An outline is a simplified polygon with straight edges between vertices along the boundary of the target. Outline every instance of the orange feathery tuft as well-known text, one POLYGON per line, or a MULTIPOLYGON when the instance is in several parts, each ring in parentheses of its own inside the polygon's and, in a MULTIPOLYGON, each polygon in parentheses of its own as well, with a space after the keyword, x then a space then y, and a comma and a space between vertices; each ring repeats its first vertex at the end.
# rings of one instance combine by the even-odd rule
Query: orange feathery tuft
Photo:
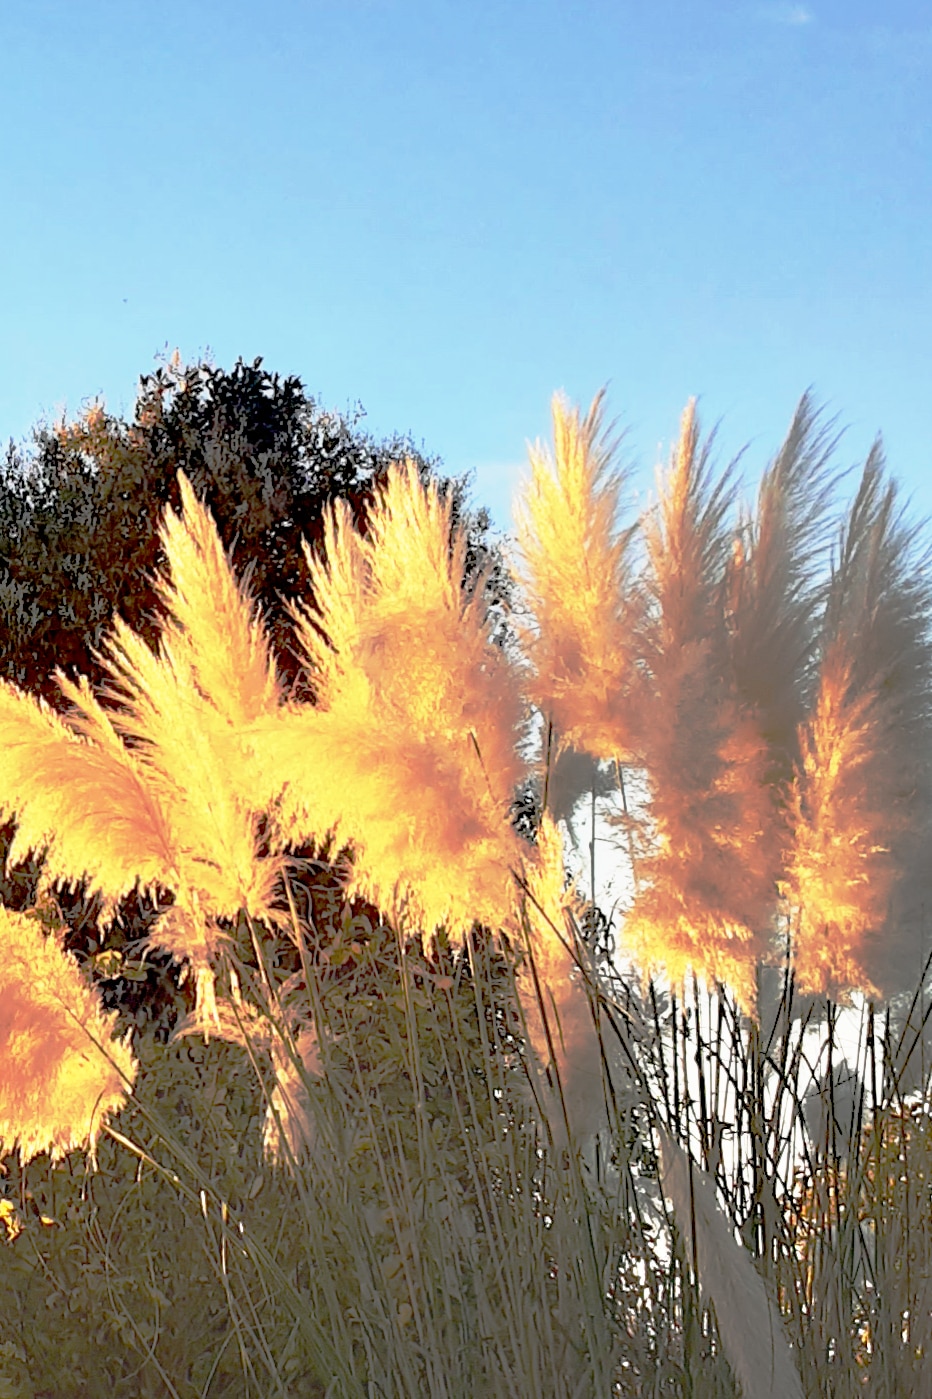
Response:
POLYGON ((235 730, 279 705, 283 694, 258 607, 251 598, 250 586, 255 560, 248 566, 237 585, 212 516, 196 496, 184 472, 177 473, 184 516, 178 517, 168 505, 158 532, 170 563, 171 581, 157 578, 154 585, 169 614, 162 631, 178 656, 183 653, 189 670, 212 709, 235 730))
POLYGON ((373 590, 370 555, 360 534, 355 530, 350 509, 343 499, 328 505, 323 514, 323 537, 321 558, 315 557, 303 541, 303 549, 311 578, 315 607, 290 604, 288 609, 294 620, 304 653, 312 669, 319 707, 323 709, 354 680, 352 660, 360 643, 368 603, 373 590))
POLYGON ((523 714, 516 671, 501 650, 492 644, 478 589, 469 603, 461 596, 466 544, 461 531, 450 541, 450 504, 439 499, 435 484, 425 490, 411 461, 391 467, 380 497, 370 515, 368 540, 354 534, 346 507, 328 512, 325 528, 328 556, 318 561, 306 550, 317 608, 291 607, 299 642, 319 678, 319 709, 290 705, 247 728, 256 758, 281 798, 280 826, 287 840, 299 841, 331 831, 354 846, 355 858, 348 894, 361 893, 397 921, 408 919, 429 933, 443 924, 454 939, 476 920, 497 924, 514 899, 511 869, 520 861, 521 843, 507 820, 513 791, 524 768, 515 751, 523 714))
POLYGON ((103 693, 124 705, 120 713, 104 710, 83 676, 76 685, 58 671, 55 677, 74 709, 66 722, 7 682, 0 682, 0 788, 3 809, 18 815, 15 854, 48 845, 43 881, 90 879, 90 891, 104 894, 103 918, 111 918, 117 901, 136 885, 174 888, 177 900, 152 933, 152 943, 193 964, 200 1006, 214 1009, 211 961, 225 939, 215 920, 236 917, 242 908, 254 917, 278 923, 283 917, 271 904, 283 862, 279 855, 259 859, 257 817, 268 795, 236 727, 273 708, 280 694, 261 627, 233 583, 213 522, 179 473, 186 516, 183 528, 170 512, 163 534, 171 570, 178 570, 178 590, 159 585, 177 620, 166 627, 158 657, 117 617, 104 664, 119 684, 103 693), (122 739, 135 738, 138 747, 131 751, 122 739))
POLYGON ((814 710, 801 732, 801 753, 791 810, 794 842, 787 868, 786 892, 796 923, 792 945, 799 989, 805 994, 845 995, 853 989, 884 999, 911 984, 921 963, 922 907, 932 895, 927 854, 932 814, 932 637, 932 587, 928 580, 929 555, 915 558, 914 545, 918 527, 907 529, 895 513, 896 486, 883 480, 883 457, 876 444, 864 467, 861 484, 842 534, 825 610, 819 687, 814 710))
POLYGON ((826 467, 839 438, 828 439, 828 429, 816 431, 817 415, 808 392, 800 401, 784 443, 760 480, 755 517, 744 521, 735 539, 726 579, 726 607, 731 661, 740 698, 756 715, 761 732, 769 745, 771 780, 780 787, 788 785, 798 753, 798 727, 811 703, 816 664, 818 617, 824 603, 824 587, 812 580, 826 549, 826 507, 837 485, 838 475, 826 476, 826 467))
POLYGON ((0 681, 0 811, 17 815, 17 832, 8 858, 15 864, 30 851, 47 848, 41 892, 55 879, 69 881, 89 877, 91 894, 102 893, 111 904, 131 890, 139 879, 155 883, 173 864, 173 832, 137 758, 124 746, 112 725, 110 715, 99 706, 83 676, 77 686, 59 674, 61 688, 84 708, 79 720, 64 721, 42 700, 23 693, 10 682, 0 681))
POLYGON ((707 478, 711 440, 699 451, 694 402, 689 402, 668 476, 659 480, 660 498, 655 513, 645 520, 650 608, 644 630, 645 708, 641 722, 643 762, 650 788, 650 804, 639 835, 646 852, 638 864, 638 890, 623 933, 633 954, 648 966, 662 965, 675 983, 691 968, 730 984, 746 1011, 755 1005, 756 961, 767 951, 767 931, 775 910, 777 893, 768 848, 774 817, 772 800, 765 784, 767 750, 750 713, 742 708, 730 677, 722 593, 729 538, 725 517, 734 499, 728 471, 713 491, 707 478))
POLYGON ((529 449, 532 474, 524 496, 515 503, 517 535, 527 575, 523 585, 538 626, 522 628, 522 639, 535 673, 529 684, 529 697, 552 721, 564 746, 570 744, 599 758, 626 758, 632 745, 628 698, 634 676, 632 642, 638 611, 629 583, 628 550, 634 529, 618 534, 614 524, 625 473, 608 470, 617 444, 599 442, 603 391, 596 396, 583 423, 558 394, 552 401, 555 465, 539 446, 529 449))
POLYGON ((829 658, 823 672, 816 709, 804 731, 799 783, 794 795, 795 843, 786 880, 792 904, 799 909, 793 945, 797 984, 802 994, 843 993, 856 987, 875 999, 882 993, 865 976, 856 953, 871 933, 876 934, 885 922, 897 873, 889 844, 893 813, 886 809, 883 790, 870 785, 870 768, 876 766, 875 736, 876 696, 852 695, 850 670, 838 654, 829 658))
POLYGON ((62 949, 55 934, 44 935, 37 917, 14 913, 0 906, 0 1103, 0 1156, 19 1147, 23 1163, 48 1150, 54 1162, 73 1149, 88 1150, 94 1163, 97 1138, 108 1116, 121 1108, 134 1083, 138 1066, 129 1048, 129 1033, 124 1041, 111 1040, 116 1012, 104 1012, 93 989, 87 984, 73 956, 62 949))

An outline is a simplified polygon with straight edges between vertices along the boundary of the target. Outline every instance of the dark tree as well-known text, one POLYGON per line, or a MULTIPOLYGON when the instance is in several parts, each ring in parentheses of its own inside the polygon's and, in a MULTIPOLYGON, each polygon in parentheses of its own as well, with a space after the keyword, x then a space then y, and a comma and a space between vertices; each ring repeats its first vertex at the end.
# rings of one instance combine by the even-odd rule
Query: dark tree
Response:
POLYGON ((489 513, 467 511, 464 480, 439 477, 439 458, 426 459, 401 436, 379 445, 355 430, 362 410, 351 421, 317 407, 297 378, 268 373, 257 359, 251 366, 239 361, 229 373, 202 363, 186 369, 174 362, 141 379, 133 423, 128 424, 94 406, 72 425, 37 430, 31 454, 9 447, 0 488, 0 673, 64 712, 68 705, 51 675, 55 667, 87 674, 96 689, 106 674, 89 652, 102 643, 116 610, 150 645, 156 645, 162 608, 149 579, 167 564, 156 533, 166 504, 181 510, 176 471, 181 466, 214 515, 226 550, 233 546, 236 573, 254 561, 253 588, 262 605, 280 669, 290 690, 304 700, 312 695, 294 654, 291 624, 281 597, 309 598, 309 582, 301 545, 302 536, 315 548, 321 542, 323 506, 339 497, 349 501, 356 524, 365 531, 368 505, 391 463, 406 455, 413 457, 425 482, 433 476, 452 503, 453 522, 467 528, 469 554, 464 589, 471 590, 481 563, 491 563, 487 602, 499 613, 509 605, 509 581, 499 550, 488 540, 489 513))

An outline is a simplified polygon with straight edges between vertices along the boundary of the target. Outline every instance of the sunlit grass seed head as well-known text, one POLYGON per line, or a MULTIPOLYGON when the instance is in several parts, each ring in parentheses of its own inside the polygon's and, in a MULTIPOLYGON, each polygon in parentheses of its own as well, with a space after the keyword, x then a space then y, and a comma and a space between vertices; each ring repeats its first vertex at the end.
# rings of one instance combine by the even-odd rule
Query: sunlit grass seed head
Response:
POLYGON ((393 465, 370 513, 368 540, 355 533, 346 507, 327 511, 324 533, 327 556, 317 559, 305 547, 315 600, 314 608, 292 604, 297 639, 310 664, 318 687, 318 708, 285 705, 272 717, 248 727, 254 753, 281 798, 282 839, 300 841, 332 831, 356 852, 348 894, 360 893, 394 917, 409 917, 429 934, 442 923, 454 939, 477 920, 495 923, 512 900, 511 868, 520 857, 520 842, 507 819, 514 788, 525 767, 516 750, 524 719, 517 669, 493 642, 477 596, 465 603, 461 594, 466 544, 461 532, 451 542, 450 505, 421 483, 413 461, 393 465))
POLYGON ((800 401, 783 444, 761 478, 754 511, 740 520, 732 542, 732 554, 726 568, 725 603, 729 658, 739 696, 752 711, 769 748, 769 781, 788 786, 799 751, 799 727, 812 703, 817 679, 818 626, 824 603, 824 584, 820 579, 820 567, 828 551, 829 521, 827 509, 838 483, 838 475, 827 467, 838 438, 818 426, 818 416, 808 392, 800 401))
POLYGON ((813 712, 801 729, 801 756, 792 805, 794 845, 787 873, 787 894, 795 911, 794 952, 800 989, 841 995, 854 988, 876 998, 905 990, 921 964, 921 920, 908 916, 932 894, 927 853, 932 807, 932 714, 929 707, 932 690, 932 587, 928 580, 928 555, 916 557, 915 528, 907 530, 896 510, 896 485, 884 481, 882 456, 876 447, 865 465, 859 489, 843 527, 825 610, 818 689, 813 712))
POLYGON ((280 866, 274 855, 263 862, 256 856, 257 794, 244 792, 241 774, 225 764, 221 737, 237 733, 202 694, 183 650, 177 655, 171 642, 163 638, 158 657, 117 618, 109 648, 116 659, 110 665, 120 673, 127 698, 125 712, 112 717, 121 734, 139 741, 133 753, 144 779, 171 826, 173 875, 163 881, 168 885, 196 890, 200 906, 209 918, 232 917, 243 907, 254 917, 267 917, 280 866))
POLYGON ((242 907, 256 918, 274 918, 270 901, 282 868, 275 855, 264 861, 256 858, 256 818, 270 798, 239 737, 251 721, 276 710, 284 698, 262 621, 251 599, 248 575, 237 585, 211 514, 195 495, 183 471, 177 472, 184 514, 180 519, 168 506, 159 532, 168 558, 170 577, 154 581, 167 610, 157 656, 117 617, 102 662, 117 684, 104 692, 122 705, 114 723, 121 734, 135 741, 149 781, 171 813, 186 852, 191 851, 197 876, 186 881, 198 888, 200 902, 209 917, 231 917, 242 907))
POLYGON ((235 730, 281 703, 282 690, 259 609, 251 594, 252 561, 237 584, 212 516, 196 495, 183 471, 177 473, 183 512, 180 517, 167 505, 158 532, 170 564, 170 580, 156 578, 154 587, 169 612, 162 633, 177 655, 183 654, 200 693, 209 700, 211 708, 235 730))
POLYGON ((123 1040, 112 1040, 116 1012, 104 1012, 92 987, 86 982, 74 957, 61 948, 56 934, 44 935, 39 919, 0 909, 0 1156, 19 1147, 23 1164, 47 1150, 55 1161, 74 1149, 89 1150, 93 1159, 97 1138, 108 1116, 122 1107, 136 1078, 137 1065, 130 1048, 129 1035, 123 1040))
POLYGON ((565 944, 572 945, 572 935, 568 933, 567 916, 581 917, 585 906, 573 882, 567 883, 564 856, 564 842, 560 828, 546 810, 542 816, 535 847, 527 849, 521 870, 521 883, 526 893, 523 904, 532 938, 535 960, 539 974, 553 981, 559 969, 565 967, 567 954, 565 944))
POLYGON ((626 472, 611 469, 616 444, 604 441, 601 425, 603 391, 596 396, 584 421, 559 394, 553 400, 554 459, 539 446, 530 449, 531 474, 523 494, 516 500, 514 512, 522 562, 520 581, 537 626, 521 628, 521 639, 534 671, 528 682, 529 697, 550 717, 564 742, 603 758, 626 758, 633 743, 628 698, 635 676, 632 647, 638 615, 638 600, 630 585, 630 547, 633 530, 619 531, 616 519, 626 472))
POLYGON ((89 892, 104 895, 103 919, 111 918, 117 901, 133 888, 174 888, 177 902, 152 933, 152 943, 193 964, 200 999, 212 997, 210 962, 224 940, 215 920, 246 910, 254 917, 281 920, 271 901, 282 866, 278 855, 258 858, 258 815, 268 794, 251 769, 237 728, 274 705, 279 693, 259 623, 252 616, 247 598, 236 591, 213 524, 179 473, 188 513, 184 529, 170 516, 163 534, 171 570, 178 563, 180 592, 160 584, 168 603, 177 607, 176 623, 165 627, 158 656, 117 617, 102 663, 117 682, 103 694, 120 702, 120 710, 105 710, 83 677, 76 683, 55 674, 73 710, 65 721, 8 683, 0 684, 0 800, 19 822, 12 858, 48 844, 43 881, 90 879, 89 892))
POLYGON ((731 551, 729 516, 735 504, 735 486, 730 468, 713 484, 710 461, 712 436, 700 445, 695 400, 690 400, 682 415, 679 435, 668 468, 657 467, 657 504, 642 517, 641 528, 648 555, 647 589, 657 606, 654 614, 656 642, 667 649, 693 642, 711 644, 720 625, 720 589, 726 563, 731 551))
POLYGON ((774 856, 774 803, 766 784, 767 748, 750 711, 742 705, 729 669, 723 591, 731 540, 728 517, 735 494, 728 473, 713 487, 709 467, 710 441, 700 448, 694 402, 686 408, 668 472, 658 475, 658 504, 641 522, 647 551, 646 590, 650 603, 643 634, 645 673, 640 731, 643 763, 650 790, 644 858, 638 861, 638 890, 624 929, 625 942, 644 967, 662 967, 675 983, 690 969, 730 983, 744 1008, 753 1008, 756 964, 767 953, 779 868, 774 856))
POLYGON ((316 604, 315 610, 293 608, 299 640, 322 686, 320 708, 352 715, 363 709, 388 729, 402 725, 452 746, 461 765, 463 748, 479 749, 486 790, 493 801, 507 804, 523 769, 515 747, 523 716, 518 674, 500 649, 492 644, 489 624, 484 620, 480 586, 468 602, 461 595, 466 562, 466 537, 460 528, 451 540, 451 503, 440 499, 436 482, 424 487, 412 460, 393 465, 370 512, 368 539, 353 531, 347 509, 326 514, 326 557, 318 560, 305 548, 316 604))
POLYGON ((17 829, 9 857, 11 864, 47 846, 43 881, 89 878, 91 894, 101 893, 113 903, 132 889, 138 878, 155 880, 171 866, 173 837, 170 825, 135 756, 125 746, 83 676, 77 685, 61 676, 61 688, 80 710, 78 720, 64 721, 43 702, 23 693, 10 683, 0 680, 0 799, 3 811, 17 816, 17 829))
POLYGON ((870 696, 851 697, 845 667, 837 661, 823 672, 817 708, 805 731, 799 783, 794 792, 795 840, 787 881, 792 904, 796 909, 793 956, 800 991, 834 993, 857 987, 873 998, 882 994, 867 976, 859 954, 868 938, 885 924, 897 873, 890 849, 891 813, 885 809, 884 792, 872 787, 869 774, 875 758, 870 696))
MULTIPOLYGON (((323 709, 329 708, 333 698, 354 681, 352 659, 361 641, 368 596, 371 589, 371 561, 363 537, 355 529, 351 512, 345 500, 336 500, 323 511, 321 552, 318 556, 302 541, 314 599, 313 606, 293 601, 286 606, 295 623, 297 637, 310 666, 319 706, 323 709)), ((359 683, 365 686, 365 676, 359 675, 359 683)))

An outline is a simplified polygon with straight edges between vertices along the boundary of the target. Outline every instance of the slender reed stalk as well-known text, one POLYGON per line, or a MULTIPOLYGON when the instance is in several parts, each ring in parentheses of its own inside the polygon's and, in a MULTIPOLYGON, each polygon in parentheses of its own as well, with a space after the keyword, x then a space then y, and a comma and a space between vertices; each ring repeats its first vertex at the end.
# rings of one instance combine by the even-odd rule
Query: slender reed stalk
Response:
POLYGON ((688 1254, 697 1257, 699 1281, 703 1291, 714 1304, 718 1325, 731 1367, 739 1381, 745 1399, 802 1399, 803 1392, 778 1309, 745 1249, 735 1241, 716 1203, 714 1184, 702 1171, 696 1169, 682 1148, 658 1125, 661 1152, 663 1189, 671 1199, 679 1229, 683 1232, 688 1254))

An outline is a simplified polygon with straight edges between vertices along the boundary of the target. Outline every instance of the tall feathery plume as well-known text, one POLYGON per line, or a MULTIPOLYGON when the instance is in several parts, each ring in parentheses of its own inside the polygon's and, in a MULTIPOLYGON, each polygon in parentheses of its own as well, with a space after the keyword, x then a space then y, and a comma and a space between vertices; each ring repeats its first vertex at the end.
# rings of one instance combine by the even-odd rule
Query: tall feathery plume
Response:
POLYGON ((929 900, 928 846, 932 808, 932 667, 930 555, 914 553, 918 527, 907 528, 896 508, 896 483, 884 481, 883 454, 878 442, 869 453, 859 489, 842 532, 825 610, 818 691, 813 712, 802 730, 802 750, 792 804, 794 842, 787 868, 786 891, 794 916, 793 950, 800 991, 844 997, 852 989, 883 998, 912 985, 921 963, 921 906, 929 900))
POLYGON ((767 753, 751 713, 741 704, 729 671, 722 584, 731 540, 726 520, 734 496, 730 469, 713 489, 709 484, 710 439, 700 451, 694 401, 685 411, 669 475, 659 479, 659 505, 643 524, 648 560, 649 617, 644 629, 645 707, 639 727, 650 798, 644 856, 639 861, 639 888, 625 924, 625 942, 645 969, 661 964, 673 983, 681 983, 690 968, 730 985, 745 1011, 754 1012, 757 962, 768 948, 766 934, 777 898, 767 848, 773 825, 773 808, 765 783, 767 753))
POLYGON ((412 461, 392 466, 370 517, 368 540, 356 534, 344 503, 326 513, 326 558, 317 560, 304 545, 317 606, 289 604, 297 636, 317 682, 318 707, 284 706, 276 716, 248 725, 248 740, 281 800, 280 823, 286 839, 299 841, 331 831, 354 847, 354 868, 346 892, 363 894, 396 921, 407 919, 430 934, 443 924, 454 940, 477 920, 497 927, 515 901, 512 870, 520 865, 522 844, 507 819, 514 789, 524 769, 516 751, 523 720, 517 669, 491 640, 479 588, 464 602, 465 538, 460 530, 451 541, 450 502, 440 500, 435 483, 425 488, 412 461))
POLYGON ((819 615, 824 605, 824 586, 815 581, 827 547, 828 526, 826 508, 837 485, 838 475, 826 476, 826 467, 839 438, 828 439, 829 427, 817 431, 818 413, 808 392, 801 398, 783 445, 761 478, 754 517, 742 522, 728 567, 726 597, 729 649, 738 695, 755 714, 770 754, 770 781, 780 790, 789 784, 799 752, 799 726, 811 705, 817 667, 816 646, 819 615))
POLYGON ((694 1165, 681 1147, 658 1122, 662 1190, 673 1206, 675 1220, 685 1243, 687 1257, 695 1256, 701 1293, 714 1307, 724 1354, 740 1386, 743 1399, 803 1399, 803 1391, 778 1308, 744 1248, 738 1243, 716 1201, 714 1178, 694 1165))
POLYGON ((130 1048, 131 1030, 123 1041, 111 1039, 117 1013, 103 1011, 96 994, 83 977, 75 958, 63 949, 55 932, 45 936, 37 917, 0 909, 0 1157, 19 1147, 23 1164, 47 1150, 54 1162, 73 1149, 87 1150, 94 1165, 97 1139, 108 1116, 121 1108, 133 1086, 138 1067, 130 1048))
POLYGON ((558 1073, 572 1141, 583 1144, 606 1125, 601 1046, 583 971, 574 954, 575 935, 567 915, 582 914, 582 904, 573 888, 565 889, 563 840, 548 811, 543 814, 536 851, 525 859, 524 878, 527 895, 525 907, 532 965, 522 969, 517 981, 518 995, 533 1055, 539 1089, 543 1091, 557 1145, 569 1145, 558 1096, 550 1090, 543 1072, 554 1067, 558 1073))
POLYGON ((800 725, 811 705, 817 670, 816 643, 819 614, 824 606, 824 584, 819 581, 821 562, 827 550, 827 507, 839 478, 825 471, 838 440, 817 427, 818 414, 808 392, 801 398, 783 445, 761 478, 754 516, 740 522, 726 576, 726 616, 730 661, 737 694, 743 706, 753 714, 767 751, 766 785, 772 799, 774 820, 763 855, 770 855, 772 887, 779 887, 791 841, 788 794, 799 752, 800 725))
POLYGON ((239 735, 254 718, 277 710, 283 695, 261 619, 250 593, 251 567, 237 585, 213 519, 179 469, 182 518, 166 507, 159 533, 170 565, 170 579, 158 578, 154 585, 167 610, 158 658, 116 618, 113 637, 107 644, 112 660, 100 658, 119 686, 103 694, 124 704, 114 722, 121 733, 135 740, 149 776, 170 807, 186 849, 210 853, 207 859, 195 854, 195 872, 184 871, 178 915, 170 911, 152 932, 153 944, 193 963, 201 998, 210 1006, 210 1020, 219 1031, 209 960, 223 942, 215 921, 244 909, 253 917, 278 925, 283 919, 271 903, 284 864, 277 852, 262 860, 257 855, 257 814, 269 812, 273 801, 262 770, 255 765, 239 735))
POLYGON ((601 427, 603 390, 597 394, 583 423, 559 394, 552 401, 555 462, 551 462, 540 446, 530 449, 531 477, 524 496, 515 503, 515 518, 525 577, 520 580, 538 626, 521 628, 522 643, 534 670, 527 683, 529 699, 552 721, 563 747, 569 745, 603 759, 627 759, 632 743, 629 694, 635 676, 633 642, 637 613, 636 597, 630 586, 629 550, 634 528, 618 533, 616 519, 625 472, 610 469, 617 442, 606 442, 601 427))
POLYGON ((190 962, 196 976, 199 1008, 216 1023, 212 961, 224 940, 215 920, 235 917, 241 909, 273 923, 281 918, 271 902, 282 864, 280 857, 258 858, 256 820, 265 793, 257 780, 247 793, 241 772, 226 760, 232 725, 275 701, 277 682, 257 634, 249 662, 249 629, 255 627, 247 600, 237 597, 212 521, 179 471, 189 533, 170 518, 162 532, 171 568, 177 556, 186 591, 177 604, 181 626, 163 640, 158 657, 117 617, 108 647, 115 659, 101 659, 121 688, 102 692, 124 704, 120 714, 103 709, 83 676, 74 684, 58 671, 55 678, 74 707, 66 722, 7 682, 0 682, 0 790, 3 810, 13 812, 20 822, 10 859, 48 845, 41 885, 90 877, 89 892, 104 894, 103 920, 111 918, 117 901, 137 885, 144 889, 160 885, 176 890, 176 905, 162 916, 151 942, 190 962), (230 633, 240 649, 226 665, 221 657, 230 633), (190 626, 200 586, 205 592, 197 624, 190 626), (220 695, 204 691, 207 684, 228 686, 220 695), (139 741, 135 751, 122 741, 131 735, 139 741), (193 564, 200 549, 200 577, 193 564), (241 675, 231 661, 245 661, 241 675))
POLYGON ((183 514, 179 516, 167 505, 158 531, 170 564, 170 579, 158 576, 153 584, 168 613, 161 632, 184 661, 210 708, 234 732, 281 703, 282 692, 258 605, 251 599, 252 560, 237 584, 212 516, 196 496, 185 474, 177 472, 183 514))

